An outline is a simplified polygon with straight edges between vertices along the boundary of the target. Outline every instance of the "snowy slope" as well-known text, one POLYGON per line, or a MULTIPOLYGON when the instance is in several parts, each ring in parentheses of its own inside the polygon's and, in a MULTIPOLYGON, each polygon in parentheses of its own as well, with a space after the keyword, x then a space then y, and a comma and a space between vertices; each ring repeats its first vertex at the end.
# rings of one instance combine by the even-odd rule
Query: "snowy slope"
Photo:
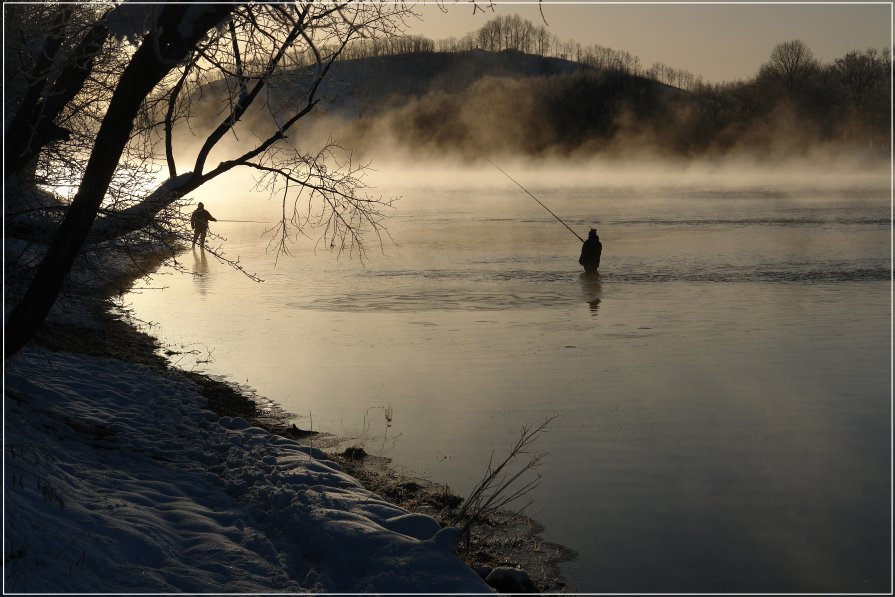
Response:
POLYGON ((440 530, 433 518, 408 513, 368 492, 318 451, 250 426, 245 420, 220 417, 202 408, 204 401, 192 383, 174 373, 165 374, 121 361, 27 349, 7 363, 5 384, 4 589, 17 592, 256 592, 275 591, 488 593, 490 589, 452 553, 455 529, 440 530))

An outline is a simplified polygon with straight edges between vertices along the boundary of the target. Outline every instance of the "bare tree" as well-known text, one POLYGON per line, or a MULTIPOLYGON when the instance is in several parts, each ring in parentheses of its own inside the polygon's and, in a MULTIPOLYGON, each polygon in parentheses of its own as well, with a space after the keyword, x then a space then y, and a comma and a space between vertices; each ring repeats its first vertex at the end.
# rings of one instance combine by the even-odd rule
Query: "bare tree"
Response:
POLYGON ((769 73, 783 88, 788 98, 792 99, 796 93, 804 87, 810 77, 817 71, 818 63, 809 47, 803 41, 796 40, 782 43, 774 47, 771 53, 769 62, 766 67, 769 73))
POLYGON ((876 49, 872 48, 864 52, 850 51, 843 57, 835 60, 835 72, 845 87, 856 110, 860 112, 864 110, 873 90, 885 82, 887 73, 890 68, 890 64, 876 49))
POLYGON ((62 115, 86 83, 110 36, 101 16, 109 8, 96 5, 67 5, 54 3, 46 5, 29 5, 5 7, 8 16, 6 20, 5 44, 14 62, 5 72, 10 74, 5 82, 7 96, 15 106, 4 135, 6 176, 17 173, 30 164, 40 152, 56 141, 67 139, 77 127, 67 125, 73 114, 83 113, 84 104, 79 106, 83 110, 70 110, 67 116, 62 115), (80 40, 75 44, 66 44, 66 40, 74 38, 80 40))
MULTIPOLYGON (((26 131, 54 131, 61 119, 78 114, 83 101, 102 108, 98 127, 89 129, 96 140, 87 153, 65 145, 65 135, 32 135, 13 156, 18 162, 7 168, 7 177, 28 171, 36 161, 49 160, 58 169, 63 160, 71 161, 69 185, 78 188, 25 294, 9 314, 5 334, 7 356, 17 351, 35 332, 56 299, 78 254, 88 245, 120 239, 159 223, 157 219, 188 193, 237 166, 252 168, 270 191, 282 192, 282 218, 277 231, 281 251, 289 237, 309 226, 321 225, 325 242, 340 249, 363 252, 362 230, 381 231, 381 200, 358 195, 364 170, 333 142, 313 151, 301 150, 288 134, 298 122, 312 113, 321 98, 321 85, 335 60, 355 38, 384 36, 399 30, 410 11, 401 5, 346 2, 342 3, 278 5, 122 5, 96 18, 77 48, 72 51, 80 78, 64 88, 66 101, 56 112, 45 108, 63 94, 50 84, 52 69, 65 73, 65 67, 36 64, 30 87, 40 87, 17 104, 16 116, 22 113, 26 131), (180 172, 175 133, 179 122, 199 123, 196 98, 208 93, 224 103, 220 119, 205 129, 204 139, 190 159, 191 170, 180 172), (128 193, 109 194, 117 175, 152 170, 148 155, 166 164, 168 176, 161 184, 131 177, 128 193), (267 126, 260 136, 241 124, 251 110, 267 114, 267 126), (241 138, 229 157, 219 158, 222 140, 230 134, 241 138), (104 63, 93 60, 113 39, 119 44, 104 63), (133 31, 133 23, 142 19, 145 29, 133 31), (134 49, 127 48, 124 39, 133 39, 134 49), (127 22, 125 34, 115 31, 127 22)), ((62 9, 57 20, 61 28, 71 17, 62 9)))

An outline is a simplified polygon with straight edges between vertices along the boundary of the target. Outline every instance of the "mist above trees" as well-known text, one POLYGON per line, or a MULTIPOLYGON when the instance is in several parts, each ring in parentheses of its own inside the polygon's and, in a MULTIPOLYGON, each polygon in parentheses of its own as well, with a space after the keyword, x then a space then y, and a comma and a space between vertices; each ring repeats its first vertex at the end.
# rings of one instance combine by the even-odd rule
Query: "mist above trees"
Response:
POLYGON ((462 38, 436 41, 413 37, 403 45, 361 40, 348 48, 345 55, 358 60, 345 79, 354 106, 349 119, 330 124, 355 149, 380 158, 383 148, 406 149, 437 157, 449 152, 470 160, 494 152, 529 155, 628 154, 645 150, 660 156, 707 156, 748 153, 773 159, 810 152, 822 145, 840 150, 887 151, 890 141, 891 54, 888 48, 852 51, 828 64, 821 63, 806 44, 796 39, 769 48, 768 59, 749 80, 709 85, 693 74, 658 63, 646 68, 628 52, 561 41, 546 28, 514 15, 498 17, 462 38), (392 49, 414 47, 411 53, 392 49))

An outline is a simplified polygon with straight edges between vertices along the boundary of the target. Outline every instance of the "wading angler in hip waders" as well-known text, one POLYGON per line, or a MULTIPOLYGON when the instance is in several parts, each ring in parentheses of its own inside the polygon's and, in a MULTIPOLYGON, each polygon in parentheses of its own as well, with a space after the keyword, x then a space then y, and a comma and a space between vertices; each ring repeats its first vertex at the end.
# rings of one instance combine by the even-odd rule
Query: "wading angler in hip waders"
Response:
POLYGON ((200 247, 204 249, 205 240, 209 225, 209 221, 217 221, 204 207, 203 203, 199 202, 196 210, 191 214, 190 223, 193 233, 192 246, 195 247, 198 238, 200 247))
POLYGON ((487 161, 523 190, 548 212, 558 221, 562 224, 579 240, 583 243, 579 263, 584 267, 585 273, 591 274, 598 273, 602 250, 602 244, 600 241, 595 228, 591 228, 587 240, 584 239, 579 235, 542 202, 506 172, 488 159, 487 161))
POLYGON ((583 266, 586 273, 597 273, 599 268, 602 250, 602 244, 595 228, 591 228, 587 239, 583 243, 579 263, 583 266))

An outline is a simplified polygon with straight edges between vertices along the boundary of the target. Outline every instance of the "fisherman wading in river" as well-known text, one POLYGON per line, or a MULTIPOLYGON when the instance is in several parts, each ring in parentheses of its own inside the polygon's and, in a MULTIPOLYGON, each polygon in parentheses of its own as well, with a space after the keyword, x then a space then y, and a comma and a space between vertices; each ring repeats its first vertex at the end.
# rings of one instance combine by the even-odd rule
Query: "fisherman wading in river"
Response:
POLYGON ((595 228, 591 228, 587 240, 583 239, 567 224, 539 199, 530 192, 511 176, 498 166, 489 160, 486 160, 493 166, 513 182, 547 211, 558 221, 564 226, 577 238, 583 243, 581 254, 578 262, 584 267, 586 273, 597 273, 599 268, 602 249, 602 245, 600 241, 595 228))
POLYGON ((595 228, 591 228, 587 240, 583 242, 579 263, 583 266, 586 273, 596 273, 599 267, 602 250, 602 245, 600 241, 595 228))
POLYGON ((218 221, 208 211, 204 209, 204 204, 200 201, 196 210, 191 214, 190 223, 194 232, 193 235, 192 246, 195 247, 198 238, 200 247, 204 249, 205 239, 209 225, 209 221, 218 221))

